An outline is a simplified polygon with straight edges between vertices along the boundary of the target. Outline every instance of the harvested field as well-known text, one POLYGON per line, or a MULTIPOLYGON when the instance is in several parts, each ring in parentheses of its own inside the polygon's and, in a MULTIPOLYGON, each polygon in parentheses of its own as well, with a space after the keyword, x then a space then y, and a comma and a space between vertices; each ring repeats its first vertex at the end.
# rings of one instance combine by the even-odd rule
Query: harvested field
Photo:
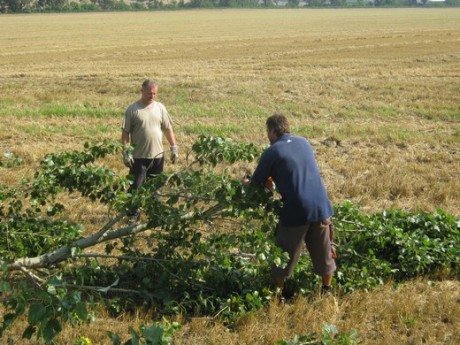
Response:
MULTIPOLYGON (((81 149, 85 141, 120 140, 120 125, 125 108, 139 97, 140 84, 147 76, 161 83, 158 100, 165 104, 174 120, 181 156, 178 166, 166 165, 168 171, 185 168, 185 156, 199 134, 218 135, 266 146, 265 118, 275 112, 283 112, 290 119, 292 132, 307 137, 313 145, 320 168, 333 203, 350 200, 367 212, 379 212, 391 208, 432 212, 440 208, 459 217, 460 210, 460 8, 410 9, 336 9, 210 10, 106 13, 0 15, 0 152, 11 151, 27 163, 10 174, 1 171, 0 184, 16 185, 21 177, 31 176, 34 167, 47 152, 81 149)), ((290 307, 273 306, 262 315, 242 320, 235 335, 213 320, 191 320, 181 332, 183 344, 216 344, 227 338, 229 344, 270 344, 302 330, 302 325, 311 322, 313 315, 318 315, 317 332, 324 322, 332 322, 346 330, 355 326, 364 344, 401 343, 454 344, 460 340, 457 281, 433 284, 447 294, 437 294, 431 282, 422 281, 394 290, 387 286, 370 297, 362 292, 329 303, 302 300, 290 307), (293 321, 272 332, 279 317, 293 321), (423 312, 415 307, 419 301, 425 307, 423 312), (329 315, 317 314, 328 309, 329 315)), ((106 221, 107 209, 79 201, 77 195, 62 201, 73 210, 70 220, 90 222, 89 233, 106 221)), ((126 173, 119 156, 105 162, 121 173, 126 173)), ((119 327, 127 330, 126 324, 149 318, 140 312, 139 317, 127 317, 119 327)), ((69 339, 77 336, 78 330, 66 330, 69 339)), ((95 331, 98 340, 105 338, 104 330, 95 331)))

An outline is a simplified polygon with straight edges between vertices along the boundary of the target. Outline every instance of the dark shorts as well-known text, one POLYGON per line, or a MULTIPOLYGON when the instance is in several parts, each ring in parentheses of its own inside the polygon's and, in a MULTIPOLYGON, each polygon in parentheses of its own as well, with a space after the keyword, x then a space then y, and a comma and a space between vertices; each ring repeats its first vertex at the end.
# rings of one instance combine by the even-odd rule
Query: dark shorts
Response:
POLYGON ((291 276, 298 261, 302 250, 303 243, 305 243, 310 255, 315 273, 322 276, 331 274, 336 270, 336 266, 332 251, 332 246, 330 228, 326 228, 321 227, 321 222, 308 223, 302 226, 294 227, 286 227, 279 223, 277 227, 275 244, 289 254, 290 259, 288 265, 283 269, 273 265, 272 274, 277 277, 287 278, 291 276))
MULTIPOLYGON (((137 189, 143 185, 145 181, 149 176, 153 176, 161 174, 163 172, 164 162, 164 157, 159 158, 151 159, 134 159, 134 163, 130 169, 129 174, 134 176, 134 182, 130 185, 129 191, 137 189)), ((128 216, 138 216, 138 207, 134 207, 126 211, 128 216)))
POLYGON ((132 189, 136 189, 142 186, 148 176, 160 175, 163 171, 164 165, 164 157, 159 158, 151 159, 134 159, 134 163, 130 170, 130 174, 134 176, 134 181, 131 187, 132 189))

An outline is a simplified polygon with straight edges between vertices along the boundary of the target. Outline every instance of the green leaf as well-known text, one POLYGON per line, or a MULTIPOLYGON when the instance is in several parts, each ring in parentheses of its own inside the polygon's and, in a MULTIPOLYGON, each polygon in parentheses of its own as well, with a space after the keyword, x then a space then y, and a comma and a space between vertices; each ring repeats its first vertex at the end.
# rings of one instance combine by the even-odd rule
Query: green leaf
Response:
POLYGON ((29 324, 33 326, 41 322, 47 316, 48 312, 47 308, 44 306, 40 304, 34 304, 30 306, 29 311, 28 320, 29 324))
POLYGON ((7 328, 9 326, 17 319, 18 315, 18 314, 13 313, 9 313, 3 316, 3 328, 7 328))
POLYGON ((29 325, 25 330, 22 335, 23 340, 24 339, 28 339, 30 340, 32 336, 35 332, 36 330, 34 326, 29 325))
POLYGON ((322 330, 323 336, 325 337, 329 337, 334 336, 339 333, 338 332, 337 328, 333 325, 328 324, 324 324, 322 330))
POLYGON ((48 293, 52 295, 56 295, 57 291, 56 290, 56 286, 54 285, 49 285, 47 288, 48 293))
POLYGON ((179 196, 178 195, 174 195, 172 196, 171 196, 167 202, 169 205, 173 205, 177 203, 179 199, 179 196))
POLYGON ((107 334, 112 343, 112 345, 121 345, 121 340, 118 334, 114 333, 110 331, 108 331, 107 334))
POLYGON ((134 345, 139 345, 140 336, 139 335, 132 327, 129 327, 129 333, 131 334, 132 338, 133 339, 131 339, 125 343, 125 345, 129 345, 127 344, 134 345))
POLYGON ((5 281, 1 280, 3 281, 0 281, 0 293, 3 292, 11 292, 11 287, 9 283, 10 282, 5 281))
POLYGON ((53 319, 48 320, 42 330, 43 337, 45 341, 46 342, 50 342, 56 335, 62 331, 62 328, 59 322, 56 318, 51 318, 53 319))
POLYGON ((160 326, 150 326, 145 329, 144 334, 145 340, 146 340, 148 344, 162 344, 161 342, 162 338, 163 340, 164 328, 160 326))
POLYGON ((85 321, 88 319, 88 312, 86 306, 87 305, 83 302, 78 302, 75 308, 75 310, 76 314, 80 320, 85 321))

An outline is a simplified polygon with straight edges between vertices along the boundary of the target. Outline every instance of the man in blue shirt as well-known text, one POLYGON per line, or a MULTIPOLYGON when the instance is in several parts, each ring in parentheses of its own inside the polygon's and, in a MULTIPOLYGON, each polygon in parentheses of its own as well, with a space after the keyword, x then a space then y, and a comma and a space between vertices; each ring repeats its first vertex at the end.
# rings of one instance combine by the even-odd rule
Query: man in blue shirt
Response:
MULTIPOLYGON (((305 138, 290 134, 288 119, 283 114, 274 114, 268 118, 266 122, 268 138, 272 146, 265 150, 251 179, 257 185, 264 187, 268 179, 272 178, 283 199, 283 207, 279 215, 280 220, 276 230, 276 246, 289 253, 290 259, 286 268, 273 267, 272 276, 278 288, 283 289, 285 280, 291 276, 300 256, 303 243, 305 243, 310 254, 315 272, 322 277, 322 293, 331 292, 332 275, 336 268, 332 243, 332 220, 333 210, 323 183, 315 157, 311 146, 305 138)), ((249 183, 249 179, 242 182, 249 183)))

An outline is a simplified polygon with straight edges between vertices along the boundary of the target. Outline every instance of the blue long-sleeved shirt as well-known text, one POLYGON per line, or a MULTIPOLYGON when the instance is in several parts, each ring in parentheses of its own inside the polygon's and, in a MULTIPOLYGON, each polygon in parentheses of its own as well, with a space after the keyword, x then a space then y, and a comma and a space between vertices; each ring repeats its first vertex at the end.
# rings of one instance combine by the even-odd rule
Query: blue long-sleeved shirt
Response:
POLYGON ((280 221, 285 226, 299 226, 308 223, 324 220, 333 215, 333 210, 321 177, 319 171, 312 147, 305 138, 289 134, 285 134, 273 143, 268 149, 264 151, 252 178, 255 183, 263 186, 270 175, 282 197, 284 205, 280 215, 280 221))

